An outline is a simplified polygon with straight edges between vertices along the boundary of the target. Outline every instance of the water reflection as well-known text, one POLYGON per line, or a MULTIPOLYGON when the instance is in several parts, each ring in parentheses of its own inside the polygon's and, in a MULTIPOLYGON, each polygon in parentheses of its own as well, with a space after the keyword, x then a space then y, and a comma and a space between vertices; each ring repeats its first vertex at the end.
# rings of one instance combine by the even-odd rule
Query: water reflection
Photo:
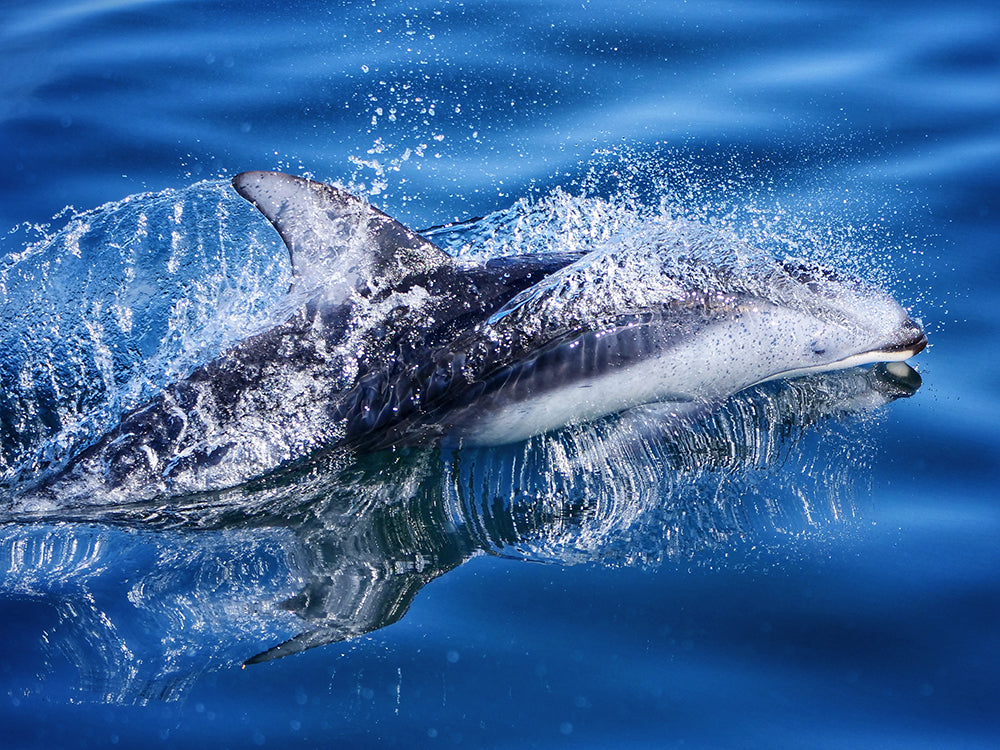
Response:
MULTIPOLYGON (((914 371, 899 363, 820 375, 751 389, 694 419, 678 422, 649 405, 612 419, 496 449, 430 449, 357 456, 338 451, 253 485, 166 506, 150 504, 62 513, 59 518, 17 519, 0 528, 0 606, 13 613, 42 608, 46 616, 17 618, 38 659, 22 658, 17 682, 23 693, 46 692, 44 676, 60 669, 78 669, 78 680, 49 680, 49 685, 76 682, 75 697, 127 703, 179 696, 203 672, 240 662, 257 663, 374 631, 400 620, 423 585, 479 554, 492 554, 562 563, 598 561, 610 565, 659 564, 780 532, 796 532, 855 515, 852 494, 871 448, 856 417, 916 391, 921 381, 914 371)), ((8 617, 7 630, 20 627, 8 617)))

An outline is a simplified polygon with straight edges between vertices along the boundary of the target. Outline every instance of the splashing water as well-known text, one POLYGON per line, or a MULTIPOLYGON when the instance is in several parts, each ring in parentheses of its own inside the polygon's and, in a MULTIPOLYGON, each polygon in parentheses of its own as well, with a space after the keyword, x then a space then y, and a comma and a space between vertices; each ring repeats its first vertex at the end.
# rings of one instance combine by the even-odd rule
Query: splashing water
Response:
MULTIPOLYGON (((0 284, 5 302, 1 335, 10 354, 0 366, 0 437, 0 470, 9 482, 59 465, 114 425, 117 417, 243 337, 291 313, 281 294, 289 286, 286 252, 269 226, 223 182, 203 182, 184 190, 132 197, 73 217, 63 229, 32 244, 0 268, 0 284)), ((783 287, 775 281, 773 255, 741 241, 731 229, 707 226, 677 216, 677 185, 661 175, 644 188, 660 195, 654 206, 641 202, 645 173, 616 178, 619 192, 608 197, 574 195, 558 189, 540 199, 519 201, 510 208, 462 225, 431 230, 426 235, 455 256, 485 258, 550 252, 588 254, 512 301, 490 320, 498 336, 546 334, 530 329, 530 321, 595 321, 614 308, 648 309, 669 300, 684 304, 702 289, 749 293, 783 304, 809 305, 796 297, 798 284, 783 287)), ((362 316, 344 346, 344 373, 351 373, 351 349, 378 315, 362 316)), ((584 190, 595 192, 599 187, 593 171, 584 190)), ((725 293, 712 303, 727 305, 725 293)))
POLYGON ((147 400, 153 393, 265 323, 280 293, 287 288, 289 270, 284 248, 252 210, 222 182, 203 182, 183 190, 135 196, 74 216, 64 228, 29 245, 21 254, 7 258, 0 275, 3 309, 0 319, 0 342, 6 355, 0 365, 0 473, 8 474, 34 454, 31 470, 59 462, 114 424, 119 414, 147 400))

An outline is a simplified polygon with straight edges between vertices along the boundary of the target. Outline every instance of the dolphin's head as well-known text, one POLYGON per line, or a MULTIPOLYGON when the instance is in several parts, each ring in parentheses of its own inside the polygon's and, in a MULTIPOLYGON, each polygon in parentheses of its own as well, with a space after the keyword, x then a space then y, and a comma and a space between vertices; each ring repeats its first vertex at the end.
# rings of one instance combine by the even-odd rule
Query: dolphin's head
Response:
POLYGON ((783 334, 773 342, 773 370, 763 380, 838 369, 877 362, 903 361, 922 351, 927 346, 927 338, 921 327, 895 299, 874 285, 816 263, 787 260, 776 264, 767 278, 767 294, 762 297, 759 306, 757 324, 778 326, 783 334))
POLYGON ((480 442, 504 442, 567 423, 597 417, 644 403, 662 401, 693 405, 719 400, 758 382, 873 363, 906 360, 926 347, 926 337, 920 327, 892 297, 871 284, 811 262, 776 259, 733 238, 689 221, 662 221, 622 237, 566 266, 514 298, 488 320, 484 331, 493 341, 512 342, 511 349, 520 353, 492 379, 498 384, 495 410, 505 418, 492 418, 476 440, 480 442))

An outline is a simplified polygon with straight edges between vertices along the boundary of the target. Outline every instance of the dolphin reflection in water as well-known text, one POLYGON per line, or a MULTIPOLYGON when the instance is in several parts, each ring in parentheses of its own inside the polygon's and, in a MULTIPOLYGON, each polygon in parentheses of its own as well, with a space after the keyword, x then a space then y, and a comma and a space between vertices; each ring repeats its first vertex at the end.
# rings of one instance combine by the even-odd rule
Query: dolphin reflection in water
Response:
POLYGON ((865 475, 859 464, 857 417, 916 391, 921 378, 903 362, 819 374, 755 386, 684 422, 664 422, 657 410, 637 410, 497 448, 422 448, 359 455, 347 449, 327 454, 322 462, 219 493, 176 500, 80 510, 75 517, 0 526, 0 558, 9 564, 0 574, 1 597, 58 602, 59 627, 46 633, 47 647, 79 667, 94 698, 122 702, 177 697, 205 670, 240 662, 257 663, 366 634, 400 620, 423 585, 480 554, 562 563, 657 564, 754 542, 769 535, 826 526, 854 515, 850 490, 865 475), (106 579, 118 560, 139 560, 117 592, 106 579))

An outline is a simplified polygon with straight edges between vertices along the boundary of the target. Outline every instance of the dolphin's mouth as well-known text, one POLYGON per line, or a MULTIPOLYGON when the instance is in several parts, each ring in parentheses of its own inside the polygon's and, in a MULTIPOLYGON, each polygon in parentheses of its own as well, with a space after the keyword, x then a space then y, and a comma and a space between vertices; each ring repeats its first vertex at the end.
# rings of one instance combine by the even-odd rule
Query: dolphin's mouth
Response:
POLYGON ((921 352, 928 344, 927 336, 920 326, 908 318, 903 324, 894 342, 873 352, 892 355, 893 360, 907 359, 921 352))

